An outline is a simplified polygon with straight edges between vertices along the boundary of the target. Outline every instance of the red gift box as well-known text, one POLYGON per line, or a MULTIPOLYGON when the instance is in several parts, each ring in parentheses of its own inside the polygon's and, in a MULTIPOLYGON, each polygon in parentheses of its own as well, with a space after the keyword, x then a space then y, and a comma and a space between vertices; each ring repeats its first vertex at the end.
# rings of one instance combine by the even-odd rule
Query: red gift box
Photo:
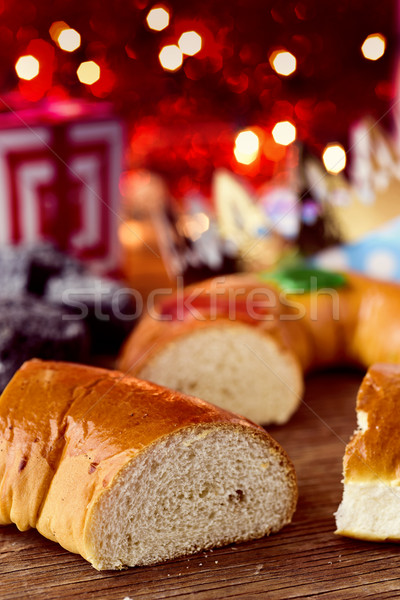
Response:
POLYGON ((85 103, 78 100, 59 103, 46 103, 32 109, 6 112, 0 115, 0 187, 2 194, 0 205, 0 244, 34 243, 40 240, 53 241, 62 249, 82 259, 90 261, 94 267, 102 271, 109 270, 115 266, 117 257, 117 231, 119 204, 118 185, 121 171, 123 131, 120 121, 113 116, 107 105, 85 103))

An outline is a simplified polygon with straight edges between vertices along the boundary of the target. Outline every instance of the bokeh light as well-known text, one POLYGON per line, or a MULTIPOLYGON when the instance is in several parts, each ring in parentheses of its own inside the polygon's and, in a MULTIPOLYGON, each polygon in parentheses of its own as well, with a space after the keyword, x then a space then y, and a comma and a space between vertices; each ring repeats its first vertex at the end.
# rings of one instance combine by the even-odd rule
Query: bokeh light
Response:
POLYGON ((361 49, 363 55, 366 59, 374 61, 379 59, 384 54, 386 47, 386 39, 382 34, 378 33, 369 35, 362 44, 361 49))
POLYGON ((250 164, 256 160, 258 156, 260 146, 260 142, 259 138, 255 132, 251 130, 244 130, 238 134, 235 141, 234 154, 236 159, 239 163, 246 164, 250 164))
POLYGON ((288 76, 292 74, 296 69, 297 64, 296 57, 291 53, 285 50, 279 50, 272 53, 269 60, 272 67, 277 73, 284 76, 288 76))
POLYGON ((325 148, 322 155, 323 161, 326 169, 329 173, 336 174, 340 172, 345 168, 346 164, 346 153, 342 145, 335 143, 331 144, 328 144, 325 148))
POLYGON ((62 21, 55 21, 57 22, 53 22, 49 29, 49 33, 51 38, 54 42, 58 44, 58 39, 62 31, 70 29, 70 28, 66 22, 62 21))
POLYGON ((209 216, 202 212, 198 212, 200 213, 189 215, 183 215, 178 219, 177 224, 178 231, 182 234, 193 241, 197 240, 209 229, 210 225, 210 220, 209 216))
POLYGON ((100 79, 100 67, 96 62, 92 61, 86 61, 81 63, 77 70, 77 75, 80 82, 90 86, 100 79))
POLYGON ((79 48, 81 44, 81 36, 75 29, 69 28, 67 29, 63 29, 60 33, 57 39, 58 44, 61 49, 67 52, 72 52, 79 48))
POLYGON ((182 65, 183 61, 183 55, 181 49, 176 45, 168 45, 163 47, 159 54, 159 59, 162 66, 165 70, 171 71, 175 71, 179 69, 182 65))
POLYGON ((181 49, 182 53, 189 56, 193 56, 198 53, 201 49, 202 45, 202 39, 200 35, 194 31, 189 31, 182 34, 179 39, 178 44, 179 48, 181 49))
POLYGON ((29 81, 35 78, 39 73, 39 69, 40 67, 39 62, 34 56, 30 55, 20 56, 15 65, 15 68, 18 76, 22 79, 29 81))
POLYGON ((146 18, 147 23, 149 28, 156 31, 161 31, 167 27, 168 27, 169 23, 170 16, 168 11, 163 7, 157 7, 150 10, 146 18))
POLYGON ((281 145, 286 146, 290 144, 295 141, 296 137, 296 128, 291 122, 287 121, 277 122, 272 131, 272 135, 275 142, 281 145))

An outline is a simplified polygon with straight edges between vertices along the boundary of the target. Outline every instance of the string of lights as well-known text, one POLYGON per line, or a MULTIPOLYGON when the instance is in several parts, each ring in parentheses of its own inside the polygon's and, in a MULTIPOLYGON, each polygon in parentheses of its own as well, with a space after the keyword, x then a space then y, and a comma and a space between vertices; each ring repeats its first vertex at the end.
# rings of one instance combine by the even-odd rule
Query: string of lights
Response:
POLYGON ((394 39, 394 2, 380 6, 370 0, 363 3, 341 0, 332 7, 323 7, 315 0, 303 0, 293 3, 257 2, 250 12, 240 0, 230 4, 205 2, 154 4, 146 0, 129 3, 91 0, 80 7, 78 2, 23 0, 24 10, 16 11, 16 0, 1 4, 0 79, 3 89, 16 90, 29 103, 46 98, 90 97, 110 100, 128 124, 131 143, 128 159, 131 165, 151 167, 162 174, 174 184, 178 195, 193 185, 203 186, 214 169, 223 166, 261 182, 272 175, 285 156, 286 148, 297 140, 304 142, 322 159, 328 172, 338 172, 346 168, 345 151, 349 126, 354 120, 367 114, 378 117, 386 111, 395 94, 392 80, 394 39))

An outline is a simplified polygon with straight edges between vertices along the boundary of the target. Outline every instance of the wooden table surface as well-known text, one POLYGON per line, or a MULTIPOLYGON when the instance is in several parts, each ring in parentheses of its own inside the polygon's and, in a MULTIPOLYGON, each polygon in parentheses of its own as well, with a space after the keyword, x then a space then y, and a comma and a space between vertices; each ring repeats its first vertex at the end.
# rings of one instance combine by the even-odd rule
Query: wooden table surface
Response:
POLYGON ((288 425, 270 428, 270 432, 285 448, 294 462, 298 476, 300 497, 293 523, 282 531, 268 538, 215 550, 152 567, 135 568, 120 572, 97 572, 80 557, 69 553, 33 531, 21 533, 11 526, 0 529, 0 599, 77 599, 122 600, 127 597, 137 600, 151 600, 175 598, 190 600, 237 599, 273 599, 306 598, 325 599, 400 598, 400 547, 395 544, 380 544, 358 541, 335 536, 333 514, 342 498, 341 465, 345 444, 355 427, 355 396, 362 377, 359 373, 338 371, 309 377, 304 403, 288 425))

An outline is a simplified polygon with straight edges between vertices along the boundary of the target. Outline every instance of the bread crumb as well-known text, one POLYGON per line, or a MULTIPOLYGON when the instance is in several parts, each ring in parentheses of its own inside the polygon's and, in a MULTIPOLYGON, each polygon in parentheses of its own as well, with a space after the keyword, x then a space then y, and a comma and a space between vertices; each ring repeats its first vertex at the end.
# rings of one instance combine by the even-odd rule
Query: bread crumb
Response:
POLYGON ((217 560, 216 559, 215 564, 218 564, 219 561, 217 560))

